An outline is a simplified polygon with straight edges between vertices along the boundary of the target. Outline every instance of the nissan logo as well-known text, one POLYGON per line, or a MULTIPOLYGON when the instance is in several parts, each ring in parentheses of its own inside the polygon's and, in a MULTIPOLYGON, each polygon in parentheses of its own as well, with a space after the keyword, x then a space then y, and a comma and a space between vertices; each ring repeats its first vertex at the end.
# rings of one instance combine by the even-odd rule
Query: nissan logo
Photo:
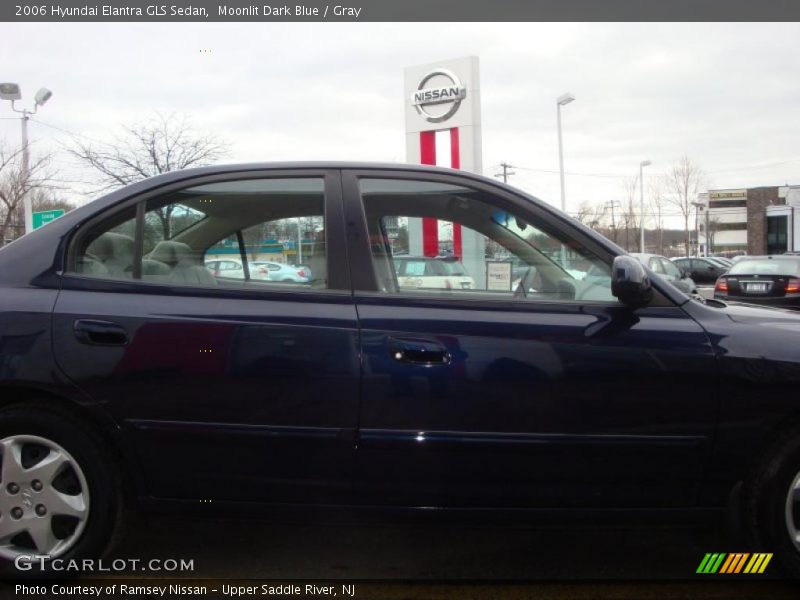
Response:
POLYGON ((421 80, 417 90, 413 92, 411 100, 419 115, 433 123, 444 122, 455 114, 466 95, 466 89, 454 73, 445 69, 437 69, 429 73, 421 80), (429 112, 426 107, 447 103, 446 111, 442 112, 429 112), (436 79, 441 84, 436 87, 425 87, 431 79, 436 79))

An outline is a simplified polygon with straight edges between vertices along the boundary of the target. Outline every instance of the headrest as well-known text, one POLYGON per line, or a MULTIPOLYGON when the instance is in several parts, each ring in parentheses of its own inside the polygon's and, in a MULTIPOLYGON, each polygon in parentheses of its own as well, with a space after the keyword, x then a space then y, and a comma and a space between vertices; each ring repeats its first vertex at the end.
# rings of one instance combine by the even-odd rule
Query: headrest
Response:
POLYGON ((160 241, 148 256, 149 259, 159 261, 173 267, 183 260, 190 260, 194 257, 191 248, 187 244, 171 241, 160 241))
POLYGON ((123 234, 111 232, 106 232, 93 241, 87 248, 87 253, 94 255, 103 262, 113 259, 124 258, 131 260, 133 256, 134 248, 134 241, 132 237, 123 234))

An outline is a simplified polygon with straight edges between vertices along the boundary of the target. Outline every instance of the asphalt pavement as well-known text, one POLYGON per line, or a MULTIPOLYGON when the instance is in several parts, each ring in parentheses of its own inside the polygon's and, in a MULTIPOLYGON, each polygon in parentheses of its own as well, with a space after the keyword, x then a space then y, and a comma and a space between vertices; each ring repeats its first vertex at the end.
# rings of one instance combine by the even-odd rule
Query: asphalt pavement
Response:
POLYGON ((150 557, 194 559, 194 571, 177 576, 232 580, 262 579, 277 582, 320 580, 357 583, 358 597, 383 598, 711 598, 800 598, 800 586, 782 579, 774 565, 761 575, 747 577, 696 575, 696 570, 706 552, 735 551, 729 537, 716 526, 704 529, 655 527, 544 527, 519 529, 507 526, 462 526, 383 522, 273 522, 248 519, 209 520, 158 515, 143 518, 129 531, 113 555, 117 557, 150 557))

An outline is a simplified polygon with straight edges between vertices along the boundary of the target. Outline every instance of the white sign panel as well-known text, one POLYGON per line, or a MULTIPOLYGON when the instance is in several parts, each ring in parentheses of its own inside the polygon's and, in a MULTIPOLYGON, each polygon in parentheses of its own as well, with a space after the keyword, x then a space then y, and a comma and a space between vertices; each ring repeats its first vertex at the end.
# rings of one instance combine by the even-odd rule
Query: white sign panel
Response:
POLYGON ((496 291, 511 291, 512 287, 512 262, 496 261, 498 262, 486 262, 486 282, 487 290, 496 291))

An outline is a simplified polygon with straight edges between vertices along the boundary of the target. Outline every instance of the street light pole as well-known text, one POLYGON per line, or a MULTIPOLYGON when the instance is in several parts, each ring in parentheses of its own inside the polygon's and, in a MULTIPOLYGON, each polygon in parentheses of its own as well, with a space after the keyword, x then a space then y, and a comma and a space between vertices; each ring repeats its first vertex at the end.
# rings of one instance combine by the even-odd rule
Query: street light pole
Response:
MULTIPOLYGON (((690 204, 696 208, 696 242, 697 246, 696 255, 701 256, 700 250, 699 233, 699 212, 705 208, 704 204, 700 202, 693 202, 690 204)), ((705 243, 705 249, 704 256, 709 256, 710 254, 709 248, 710 238, 708 228, 708 211, 705 212, 706 217, 705 234, 704 233, 705 243)))
POLYGON ((44 105, 52 97, 52 92, 48 89, 43 87, 38 90, 34 97, 35 104, 33 110, 15 108, 15 102, 21 99, 20 85, 13 83, 0 83, 0 99, 10 100, 12 110, 21 114, 22 160, 22 171, 24 186, 22 192, 22 196, 25 215, 25 234, 30 233, 33 229, 33 222, 32 199, 26 188, 29 184, 30 172, 30 157, 27 125, 31 115, 36 114, 39 107, 44 105))
POLYGON ((644 191, 643 168, 650 165, 652 161, 646 160, 640 162, 640 171, 639 175, 640 185, 640 253, 645 253, 645 241, 644 220, 645 216, 644 207, 644 191))
MULTIPOLYGON (((28 132, 27 128, 29 115, 28 110, 23 110, 21 120, 22 154, 22 164, 23 180, 27 188, 30 175, 29 170, 30 155, 29 157, 28 132)), ((25 234, 30 233, 33 229, 32 195, 23 188, 23 201, 25 221, 25 234)))
POLYGON ((561 201, 561 208, 562 212, 566 212, 565 185, 565 179, 563 153, 562 129, 561 118, 561 107, 575 100, 575 96, 570 93, 565 93, 557 98, 557 120, 558 140, 559 162, 560 181, 561 201))

